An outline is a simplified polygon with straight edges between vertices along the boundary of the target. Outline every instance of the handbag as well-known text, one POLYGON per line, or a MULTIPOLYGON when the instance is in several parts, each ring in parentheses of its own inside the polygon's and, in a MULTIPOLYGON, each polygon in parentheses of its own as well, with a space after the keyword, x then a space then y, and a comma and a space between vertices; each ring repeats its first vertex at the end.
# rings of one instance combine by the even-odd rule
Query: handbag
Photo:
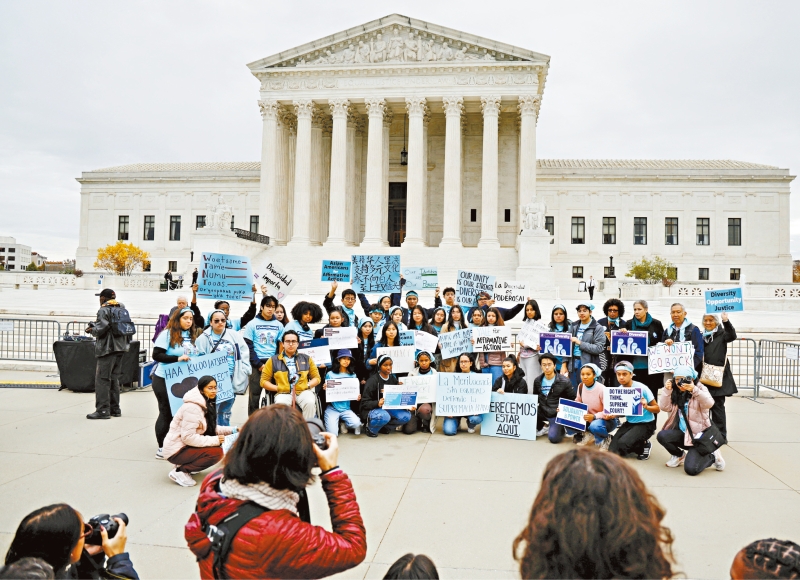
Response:
POLYGON ((693 433, 687 417, 682 408, 679 407, 679 411, 683 417, 688 431, 692 440, 693 446, 701 456, 706 456, 713 453, 727 443, 725 436, 721 432, 713 423, 700 434, 696 438, 693 433))
POLYGON ((722 385, 725 366, 712 365, 703 361, 701 373, 699 380, 703 385, 714 387, 721 387, 722 385))

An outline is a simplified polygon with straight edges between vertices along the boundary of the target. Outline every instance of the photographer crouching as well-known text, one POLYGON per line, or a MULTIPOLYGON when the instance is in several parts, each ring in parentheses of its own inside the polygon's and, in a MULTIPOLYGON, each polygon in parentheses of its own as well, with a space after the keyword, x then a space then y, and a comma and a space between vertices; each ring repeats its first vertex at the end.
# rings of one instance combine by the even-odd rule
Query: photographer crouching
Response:
POLYGON ((238 439, 225 458, 223 469, 209 475, 202 485, 196 508, 185 528, 185 539, 198 560, 201 578, 321 578, 353 568, 364 560, 366 553, 366 533, 350 479, 338 466, 338 442, 335 436, 325 432, 312 434, 309 426, 299 411, 284 405, 277 404, 255 411, 241 429, 238 439), (299 517, 300 494, 313 480, 312 469, 317 466, 321 469, 321 483, 329 504, 332 532, 306 522, 299 517))
POLYGON ((40 558, 52 566, 56 578, 84 579, 89 578, 120 578, 138 580, 138 576, 125 549, 127 538, 127 517, 124 513, 111 516, 105 514, 93 517, 85 524, 79 512, 67 504, 54 504, 36 510, 25 517, 19 525, 5 558, 5 564, 8 566, 24 558, 40 558))

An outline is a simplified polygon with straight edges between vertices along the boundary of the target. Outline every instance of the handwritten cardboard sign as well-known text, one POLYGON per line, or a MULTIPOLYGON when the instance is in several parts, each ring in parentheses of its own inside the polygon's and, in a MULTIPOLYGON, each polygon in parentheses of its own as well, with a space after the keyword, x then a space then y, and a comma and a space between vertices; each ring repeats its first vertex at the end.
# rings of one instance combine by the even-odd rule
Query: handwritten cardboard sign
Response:
POLYGON ((326 401, 330 403, 335 402, 350 401, 357 400, 360 394, 360 381, 355 377, 351 378, 338 378, 326 380, 326 386, 325 395, 326 401))
POLYGON ((400 292, 400 255, 352 255, 351 286, 358 293, 383 293, 400 292))
POLYGON ((711 290, 705 291, 705 312, 709 314, 715 314, 725 312, 738 312, 744 310, 743 303, 742 288, 740 287, 715 290, 711 290))
POLYGON ((518 333, 517 339, 520 343, 529 348, 533 348, 540 343, 539 337, 542 332, 549 332, 549 328, 547 324, 541 321, 530 320, 526 320, 522 325, 518 333))
POLYGON ((322 260, 322 272, 321 281, 349 282, 351 275, 351 262, 347 261, 327 260, 322 260))
POLYGON ((230 301, 252 301, 252 293, 253 275, 249 258, 245 256, 203 252, 201 256, 198 279, 198 288, 197 295, 202 298, 230 301))
POLYGON ((415 346, 417 350, 428 351, 426 352, 432 353, 436 350, 438 342, 438 336, 419 330, 414 330, 415 340, 415 346))
POLYGON ((174 416, 183 403, 183 396, 190 390, 197 387, 200 378, 207 375, 215 378, 218 388, 216 399, 218 403, 231 399, 235 396, 230 378, 226 352, 215 352, 210 354, 194 357, 186 362, 179 362, 162 365, 170 406, 174 416))
POLYGON ((541 332, 539 341, 540 349, 540 353, 549 353, 559 357, 572 357, 571 333, 563 333, 541 332))
POLYGON ((558 410, 556 417, 556 424, 571 428, 577 430, 582 431, 586 431, 586 423, 583 416, 588 413, 588 405, 567 399, 560 398, 558 410))
POLYGON ((472 337, 474 341, 474 352, 489 352, 506 351, 511 350, 511 329, 507 326, 485 326, 483 327, 477 327, 472 329, 472 337))
POLYGON ((409 267, 407 268, 402 268, 402 273, 405 280, 404 290, 416 290, 435 289, 438 285, 438 269, 435 267, 409 267))
POLYGON ((379 358, 383 355, 389 356, 393 362, 392 373, 404 373, 409 372, 414 368, 415 358, 415 350, 414 346, 398 346, 396 347, 379 347, 377 350, 377 357, 379 358))
POLYGON ((438 340, 441 351, 442 358, 445 359, 456 357, 463 353, 473 353, 473 346, 471 341, 472 335, 472 329, 464 329, 445 333, 439 335, 438 340))
POLYGON ((604 413, 619 416, 642 416, 644 411, 643 406, 643 397, 641 389, 637 387, 626 388, 622 387, 614 388, 606 387, 604 391, 604 413))
POLYGON ((470 306, 474 304, 476 297, 479 292, 487 292, 490 297, 494 292, 494 285, 496 277, 468 271, 459 270, 456 285, 456 295, 455 299, 456 303, 461 305, 470 306))
POLYGON ((436 402, 436 388, 437 384, 436 373, 430 372, 424 375, 409 376, 403 377, 399 379, 400 384, 407 386, 410 389, 416 389, 417 393, 416 403, 419 404, 436 402))
POLYGON ((655 374, 674 371, 677 367, 685 365, 693 367, 694 347, 690 341, 677 342, 669 346, 664 343, 660 343, 647 349, 648 357, 648 370, 649 374, 655 374))
POLYGON ((536 440, 536 429, 538 405, 538 396, 532 395, 507 393, 503 395, 493 391, 491 398, 489 412, 483 415, 483 420, 481 424, 481 435, 515 439, 536 440))
POLYGON ((626 333, 615 331, 611 331, 611 355, 618 355, 641 356, 647 356, 647 348, 648 340, 647 331, 630 331, 626 333))
POLYGON ((285 270, 272 262, 269 262, 254 271, 253 277, 258 288, 263 284, 268 287, 268 293, 273 295, 280 301, 289 294, 296 284, 297 280, 285 270))
POLYGON ((298 351, 311 357, 316 366, 330 366, 332 363, 330 355, 330 348, 328 338, 321 338, 308 341, 301 341, 299 344, 298 351))
POLYGON ((492 378, 491 374, 485 373, 437 373, 436 403, 437 407, 437 415, 444 416, 468 416, 482 414, 489 412, 491 396, 492 378))
POLYGON ((527 302, 528 290, 526 282, 508 281, 495 281, 494 284, 493 298, 496 306, 501 306, 521 304, 527 302))

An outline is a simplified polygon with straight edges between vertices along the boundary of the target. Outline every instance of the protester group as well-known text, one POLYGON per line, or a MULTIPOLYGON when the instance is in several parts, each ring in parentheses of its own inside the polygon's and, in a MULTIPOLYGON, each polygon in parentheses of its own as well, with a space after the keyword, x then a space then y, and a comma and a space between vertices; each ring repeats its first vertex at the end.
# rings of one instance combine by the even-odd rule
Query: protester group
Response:
MULTIPOLYGON (((249 306, 241 316, 232 314, 230 301, 218 300, 205 316, 197 305, 198 283, 159 322, 154 340, 152 386, 160 411, 155 425, 156 457, 173 465, 168 477, 180 486, 196 486, 195 475, 223 461, 223 467, 204 478, 195 514, 186 526, 186 540, 199 561, 202 577, 318 577, 346 570, 364 560, 366 535, 350 480, 338 466, 339 437, 348 433, 371 436, 436 432, 438 411, 444 436, 475 432, 482 423, 482 434, 513 438, 545 437, 554 445, 570 439, 578 447, 553 459, 548 465, 527 526, 513 543, 522 578, 615 577, 667 578, 673 576, 672 535, 661 523, 665 513, 624 458, 649 459, 658 413, 668 414, 655 439, 671 454, 666 465, 696 476, 712 465, 718 472, 726 468, 721 449, 727 439, 725 400, 737 391, 726 348, 737 334, 727 315, 703 314, 701 326, 690 322, 683 304, 672 304, 668 325, 650 316, 646 300, 635 300, 629 319, 623 302, 613 297, 602 304, 603 317, 596 319, 592 300, 579 300, 573 313, 560 303, 544 314, 532 297, 507 308, 495 304, 493 293, 479 289, 468 304, 458 304, 455 287, 434 288, 433 304, 422 305, 417 290, 403 290, 406 278, 400 277, 400 291, 378 295, 373 303, 365 293, 333 283, 320 302, 298 301, 288 313, 266 285, 252 286, 249 306), (332 533, 311 525, 305 490, 317 465, 331 512, 332 533), (490 403, 483 413, 442 394, 463 385, 488 389, 490 403), (235 395, 247 396, 249 418, 241 428, 230 424, 235 395), (522 314, 517 349, 507 343, 505 324, 522 314), (669 369, 653 361, 653 347, 676 353, 665 357, 669 369), (303 551, 275 549, 275 537, 282 546, 303 545, 303 551), (523 417, 505 424, 508 413, 523 417), (604 553, 604 558, 572 556, 604 553), (235 512, 240 523, 227 525, 235 512), (465 351, 452 352, 456 341, 465 351), (615 524, 622 513, 629 521, 615 524)), ((137 578, 124 551, 125 523, 119 518, 116 544, 104 528, 97 549, 84 551, 83 541, 92 531, 72 507, 56 504, 33 513, 20 524, 17 537, 55 517, 63 527, 76 524, 75 542, 58 550, 36 550, 15 538, 5 564, 31 556, 42 558, 57 571, 64 566, 102 571, 103 554, 108 557, 105 572, 116 577, 137 578)), ((105 419, 121 415, 114 370, 130 336, 118 331, 119 321, 130 319, 112 289, 101 292, 97 322, 86 329, 96 337, 98 354, 97 409, 88 419, 105 419)), ((747 547, 736 556, 733 568, 759 570, 764 578, 800 572, 800 545, 767 539, 747 547)), ((409 554, 396 563, 388 577, 437 577, 434 564, 426 557, 409 554)))

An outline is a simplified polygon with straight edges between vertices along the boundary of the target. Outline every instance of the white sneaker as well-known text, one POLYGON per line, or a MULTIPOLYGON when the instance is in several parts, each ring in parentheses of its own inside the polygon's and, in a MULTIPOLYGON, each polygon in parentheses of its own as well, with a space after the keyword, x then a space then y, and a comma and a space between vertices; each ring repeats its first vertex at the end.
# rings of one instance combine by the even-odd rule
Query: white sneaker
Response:
POLYGON ((164 459, 163 452, 163 448, 158 448, 156 453, 155 456, 156 459, 160 459, 162 460, 164 459))
POLYGON ((539 437, 541 437, 547 435, 549 428, 550 427, 543 427, 543 428, 536 432, 536 436, 539 437))
POLYGON ((196 485, 196 481, 188 474, 184 472, 178 472, 177 468, 172 470, 169 474, 169 478, 179 485, 186 487, 191 487, 196 485))
POLYGON ((725 469, 726 463, 722 456, 720 451, 715 451, 715 459, 714 466, 717 471, 722 471, 725 469))
POLYGON ((356 436, 361 434, 361 427, 359 426, 354 429, 354 435, 356 435, 356 436))
POLYGON ((475 433, 475 428, 473 427, 469 427, 468 425, 467 432, 470 433, 475 433))
POLYGON ((608 436, 602 441, 598 447, 599 451, 608 451, 610 444, 612 440, 612 436, 608 436))
POLYGON ((678 467, 684 463, 686 454, 685 453, 680 456, 672 456, 666 463, 666 467, 674 468, 678 467))
POLYGON ((341 435, 343 435, 347 434, 348 431, 347 426, 345 423, 341 422, 339 425, 339 431, 341 435))
POLYGON ((595 442, 594 436, 590 434, 584 434, 584 436, 578 441, 576 443, 577 446, 582 446, 593 445, 595 442))

